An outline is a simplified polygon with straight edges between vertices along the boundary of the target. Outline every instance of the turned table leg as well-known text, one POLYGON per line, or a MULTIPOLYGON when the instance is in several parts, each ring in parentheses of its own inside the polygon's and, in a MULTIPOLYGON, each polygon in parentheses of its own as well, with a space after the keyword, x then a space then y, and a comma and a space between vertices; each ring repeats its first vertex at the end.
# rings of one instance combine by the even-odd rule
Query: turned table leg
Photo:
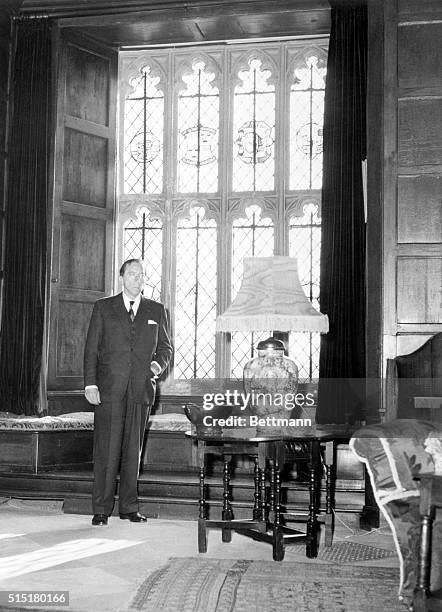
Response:
POLYGON ((280 467, 276 460, 270 460, 270 497, 273 508, 273 559, 276 561, 283 561, 285 553, 283 535, 281 524, 281 514, 280 497, 281 493, 280 476, 280 467))
POLYGON ((261 465, 259 456, 254 457, 254 497, 253 520, 257 520, 262 521, 266 520, 265 488, 265 471, 264 466, 261 465))
MULTIPOLYGON (((233 515, 230 497, 230 467, 231 455, 223 455, 223 500, 222 521, 229 521, 233 520, 233 515)), ((222 542, 230 542, 232 537, 231 528, 227 527, 222 527, 222 542)))
POLYGON ((261 520, 260 495, 260 475, 259 462, 258 457, 254 457, 254 495, 253 518, 255 520, 261 520))
POLYGON ((198 549, 199 553, 203 553, 207 552, 207 539, 206 518, 205 495, 205 451, 204 453, 205 446, 204 442, 198 442, 199 468, 199 507, 198 530, 198 549))
POLYGON ((324 461, 325 463, 326 493, 325 520, 325 546, 329 547, 332 545, 334 529, 334 480, 335 476, 334 461, 334 441, 327 441, 325 445, 324 461))
POLYGON ((275 471, 274 466, 275 465, 271 464, 269 470, 269 511, 271 515, 269 518, 274 524, 275 518, 275 471))
POLYGON ((310 472, 309 483, 309 513, 307 523, 307 539, 306 556, 309 558, 313 558, 317 557, 318 549, 317 536, 318 538, 318 527, 317 514, 318 510, 317 479, 319 452, 319 444, 318 440, 311 440, 309 452, 310 456, 309 461, 309 468, 310 472))
POLYGON ((268 517, 267 518, 266 494, 266 473, 265 466, 261 466, 260 469, 260 521, 267 521, 268 517))

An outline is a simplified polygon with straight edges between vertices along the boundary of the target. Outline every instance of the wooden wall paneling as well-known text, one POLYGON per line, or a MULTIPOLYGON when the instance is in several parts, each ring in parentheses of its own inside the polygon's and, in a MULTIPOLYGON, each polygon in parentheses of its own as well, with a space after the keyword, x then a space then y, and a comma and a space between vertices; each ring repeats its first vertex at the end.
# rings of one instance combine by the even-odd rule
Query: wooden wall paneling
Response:
POLYGON ((416 24, 399 27, 398 32, 398 82, 400 88, 416 89, 428 91, 429 88, 435 87, 442 91, 442 22, 433 22, 435 23, 416 24))
POLYGON ((108 150, 108 138, 85 133, 67 128, 64 137, 64 161, 63 184, 63 200, 85 204, 92 206, 105 207, 107 202, 107 172, 108 150))
POLYGON ((71 301, 67 299, 60 299, 58 307, 57 350, 57 367, 56 374, 57 378, 81 378, 83 375, 83 359, 84 343, 93 306, 93 301, 71 301))
POLYGON ((400 176, 398 180, 398 243, 437 243, 441 241, 442 233, 442 176, 436 175, 419 175, 415 176, 400 176))
POLYGON ((390 133, 397 129, 395 144, 397 156, 397 163, 393 172, 387 155, 384 170, 384 224, 384 273, 386 277, 384 300, 385 331, 384 340, 384 358, 401 354, 421 345, 424 339, 442 330, 442 203, 441 179, 442 173, 442 3, 438 0, 386 0, 384 18, 390 33, 385 39, 395 46, 393 56, 386 51, 386 72, 392 81, 386 81, 384 89, 385 106, 395 110, 388 119, 395 124, 390 133))
POLYGON ((410 256, 419 257, 442 257, 442 243, 437 244, 435 243, 416 243, 410 244, 406 243, 402 243, 397 245, 397 251, 398 257, 410 256))
POLYGON ((418 170, 422 172, 442 172, 442 96, 438 98, 400 99, 398 113, 398 161, 400 173, 405 174, 409 169, 418 170))
POLYGON ((51 306, 48 374, 48 391, 83 389, 83 354, 86 335, 93 304, 99 298, 111 294, 113 284, 115 185, 117 68, 117 56, 114 51, 88 42, 81 38, 64 35, 59 39, 58 60, 57 120, 55 144, 55 180, 53 206, 53 244, 51 266, 51 306))
POLYGON ((63 251, 60 255, 60 282, 64 288, 92 290, 106 292, 104 272, 106 261, 106 220, 100 219, 87 218, 76 215, 62 214, 61 241, 64 246, 63 251))
POLYGON ((422 257, 411 256, 398 258, 397 281, 397 301, 398 305, 397 320, 401 323, 438 323, 442 321, 442 257, 422 257))
POLYGON ((92 55, 80 48, 73 46, 68 46, 68 60, 70 76, 66 87, 66 114, 71 116, 105 126, 109 126, 109 67, 107 59, 97 55, 92 55))
POLYGON ((421 323, 403 323, 405 324, 398 323, 397 326, 398 331, 397 342, 401 338, 402 334, 416 334, 416 337, 419 338, 424 334, 431 336, 435 335, 437 333, 442 332, 442 323, 421 323))
POLYGON ((423 21, 442 19, 442 3, 438 0, 399 0, 398 6, 399 12, 399 23, 402 24, 410 22, 423 21))

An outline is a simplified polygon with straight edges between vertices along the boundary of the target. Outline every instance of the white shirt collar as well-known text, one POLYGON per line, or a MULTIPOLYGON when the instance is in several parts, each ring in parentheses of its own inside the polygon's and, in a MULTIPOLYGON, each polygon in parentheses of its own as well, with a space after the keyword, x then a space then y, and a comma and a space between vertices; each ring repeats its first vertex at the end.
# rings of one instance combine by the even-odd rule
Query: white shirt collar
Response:
POLYGON ((135 316, 137 312, 141 299, 141 291, 136 298, 130 297, 123 291, 122 293, 125 306, 126 309, 129 313, 130 305, 130 301, 133 301, 134 303, 132 307, 135 316))

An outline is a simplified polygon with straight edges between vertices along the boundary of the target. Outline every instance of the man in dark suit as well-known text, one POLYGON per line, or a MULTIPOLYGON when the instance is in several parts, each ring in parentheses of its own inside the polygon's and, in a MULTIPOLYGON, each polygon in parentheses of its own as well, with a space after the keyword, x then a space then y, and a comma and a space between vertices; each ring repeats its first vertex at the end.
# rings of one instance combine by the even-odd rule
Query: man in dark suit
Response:
POLYGON ((141 451, 146 423, 155 395, 156 379, 168 365, 172 352, 165 310, 162 304, 142 297, 141 291, 144 285, 144 269, 140 260, 132 259, 123 263, 120 270, 123 291, 115 296, 98 300, 94 306, 87 336, 84 357, 85 397, 94 407, 94 479, 92 499, 93 505, 92 525, 106 525, 113 508, 117 472, 120 471, 119 501, 119 514, 121 519, 127 519, 133 522, 146 522, 146 517, 139 513, 137 487, 141 451))

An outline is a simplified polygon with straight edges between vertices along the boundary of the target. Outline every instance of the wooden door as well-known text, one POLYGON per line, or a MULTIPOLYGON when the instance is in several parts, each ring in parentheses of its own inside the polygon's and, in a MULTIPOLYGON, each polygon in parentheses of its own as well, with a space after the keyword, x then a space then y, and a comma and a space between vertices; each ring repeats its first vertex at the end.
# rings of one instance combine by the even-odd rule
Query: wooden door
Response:
POLYGON ((78 38, 63 36, 59 40, 57 80, 56 131, 54 161, 53 236, 50 285, 50 318, 48 372, 48 390, 83 390, 83 354, 85 339, 93 305, 97 299, 111 294, 113 277, 116 141, 117 52, 78 38))

